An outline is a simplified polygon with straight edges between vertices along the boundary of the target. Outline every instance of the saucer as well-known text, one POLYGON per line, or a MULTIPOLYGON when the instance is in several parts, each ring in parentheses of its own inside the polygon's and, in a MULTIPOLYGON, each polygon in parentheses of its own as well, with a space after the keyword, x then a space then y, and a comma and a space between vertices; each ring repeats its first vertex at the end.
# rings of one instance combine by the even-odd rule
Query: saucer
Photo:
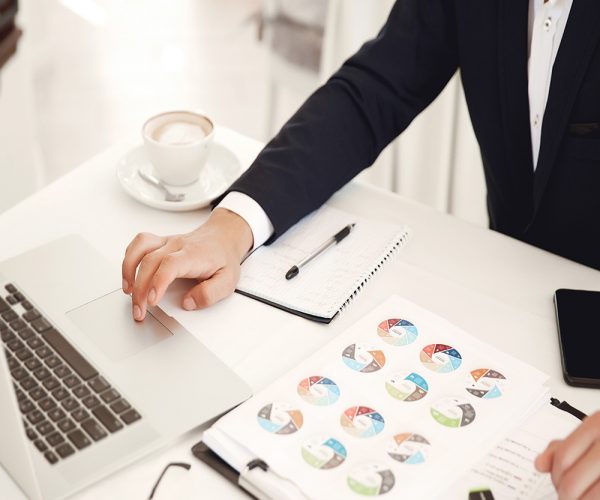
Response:
POLYGON ((243 170, 240 162, 235 154, 223 144, 215 142, 211 147, 210 153, 197 181, 185 186, 166 186, 175 193, 185 193, 185 199, 179 203, 164 200, 164 192, 143 180, 138 173, 139 169, 158 178, 142 144, 127 152, 119 161, 117 165, 117 177, 124 190, 131 196, 138 201, 154 208, 169 211, 188 211, 206 207, 216 198, 222 194, 241 174, 243 170))

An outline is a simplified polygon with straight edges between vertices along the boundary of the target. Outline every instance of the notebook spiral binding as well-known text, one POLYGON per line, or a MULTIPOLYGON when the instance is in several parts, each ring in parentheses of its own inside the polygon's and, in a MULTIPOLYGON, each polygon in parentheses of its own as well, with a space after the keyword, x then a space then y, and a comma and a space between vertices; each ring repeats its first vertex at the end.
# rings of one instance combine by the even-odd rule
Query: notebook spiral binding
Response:
POLYGON ((342 305, 339 310, 339 315, 341 315, 354 300, 359 293, 378 272, 384 265, 396 257, 399 251, 405 245, 410 233, 410 228, 405 228, 402 234, 382 251, 382 254, 378 257, 376 265, 365 275, 361 276, 353 286, 353 290, 349 293, 348 298, 342 305))

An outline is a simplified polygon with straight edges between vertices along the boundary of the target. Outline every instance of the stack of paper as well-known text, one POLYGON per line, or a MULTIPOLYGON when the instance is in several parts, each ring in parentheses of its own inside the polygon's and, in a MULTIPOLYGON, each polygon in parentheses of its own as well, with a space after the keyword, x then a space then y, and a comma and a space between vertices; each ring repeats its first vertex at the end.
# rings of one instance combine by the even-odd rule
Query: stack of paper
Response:
POLYGON ((548 401, 548 392, 544 385, 547 376, 530 366, 485 344, 434 314, 398 297, 392 297, 306 361, 234 411, 222 418, 205 435, 205 442, 235 468, 241 471, 250 459, 259 458, 269 464, 271 473, 283 483, 293 484, 301 493, 311 498, 357 498, 393 492, 406 498, 431 498, 444 491, 511 431, 548 401))

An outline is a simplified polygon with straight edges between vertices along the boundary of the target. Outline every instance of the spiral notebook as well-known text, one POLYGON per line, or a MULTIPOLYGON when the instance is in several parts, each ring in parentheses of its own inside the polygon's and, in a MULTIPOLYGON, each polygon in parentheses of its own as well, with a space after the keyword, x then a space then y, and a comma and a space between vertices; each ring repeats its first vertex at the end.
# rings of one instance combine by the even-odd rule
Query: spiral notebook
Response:
POLYGON ((256 250, 243 263, 237 292, 292 313, 318 322, 329 323, 360 291, 366 284, 402 246, 408 237, 408 227, 365 218, 330 206, 326 205, 301 220, 274 243, 256 250), (347 238, 330 248, 301 270, 298 276, 289 281, 284 278, 287 271, 345 226, 352 223, 356 226, 347 238))

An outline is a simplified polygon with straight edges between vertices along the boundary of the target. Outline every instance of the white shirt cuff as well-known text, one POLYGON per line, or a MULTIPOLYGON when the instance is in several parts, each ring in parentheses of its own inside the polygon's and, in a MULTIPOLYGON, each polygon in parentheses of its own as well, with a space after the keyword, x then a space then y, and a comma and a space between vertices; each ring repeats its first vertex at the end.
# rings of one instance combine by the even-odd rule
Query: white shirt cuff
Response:
POLYGON ((268 216, 259 204, 249 196, 240 192, 233 191, 227 194, 217 207, 229 210, 235 213, 244 219, 250 227, 253 234, 253 244, 252 251, 265 243, 270 238, 274 231, 274 228, 268 216))

